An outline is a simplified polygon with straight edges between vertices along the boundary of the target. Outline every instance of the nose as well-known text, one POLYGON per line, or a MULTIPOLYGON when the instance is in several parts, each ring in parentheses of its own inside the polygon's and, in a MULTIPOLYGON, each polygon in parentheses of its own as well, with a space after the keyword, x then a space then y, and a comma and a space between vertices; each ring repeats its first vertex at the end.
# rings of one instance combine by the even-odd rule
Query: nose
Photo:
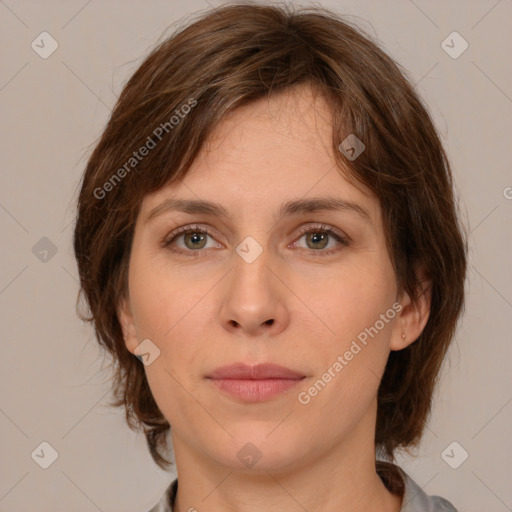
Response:
POLYGON ((289 322, 289 315, 288 302, 290 298, 290 292, 282 282, 287 280, 281 273, 275 262, 271 262, 268 251, 264 251, 255 261, 249 263, 237 255, 234 258, 234 267, 226 278, 222 291, 222 304, 220 316, 223 327, 232 333, 243 333, 253 336, 265 335, 274 336, 285 330, 289 322))

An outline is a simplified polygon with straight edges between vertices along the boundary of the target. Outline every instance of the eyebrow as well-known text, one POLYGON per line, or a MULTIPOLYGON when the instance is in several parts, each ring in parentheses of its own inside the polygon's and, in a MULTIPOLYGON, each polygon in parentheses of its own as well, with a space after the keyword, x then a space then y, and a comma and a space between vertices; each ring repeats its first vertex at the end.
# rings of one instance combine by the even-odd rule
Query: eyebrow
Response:
MULTIPOLYGON (((371 223, 371 216, 365 208, 356 203, 333 197, 318 197, 316 198, 292 200, 287 202, 282 205, 278 213, 274 218, 274 222, 278 222, 287 216, 324 211, 343 211, 349 213, 356 214, 365 220, 371 223)), ((182 199, 168 198, 150 211, 146 219, 146 223, 167 212, 172 211, 178 211, 189 214, 198 214, 216 216, 223 218, 230 218, 229 212, 221 204, 200 200, 182 199)))

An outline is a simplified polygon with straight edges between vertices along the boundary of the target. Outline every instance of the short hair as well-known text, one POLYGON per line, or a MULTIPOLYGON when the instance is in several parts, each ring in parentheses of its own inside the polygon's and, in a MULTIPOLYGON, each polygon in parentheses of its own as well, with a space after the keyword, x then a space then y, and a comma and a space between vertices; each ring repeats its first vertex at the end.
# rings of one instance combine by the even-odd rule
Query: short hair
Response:
POLYGON ((396 449, 417 446, 430 413, 433 392, 444 357, 455 333, 457 321, 463 309, 467 258, 466 236, 460 222, 450 165, 430 115, 404 70, 364 31, 326 8, 310 7, 293 11, 289 6, 237 3, 210 10, 156 45, 127 82, 88 161, 82 178, 73 240, 81 287, 77 301, 77 315, 93 324, 97 340, 115 359, 114 406, 124 406, 126 421, 135 432, 143 429, 153 461, 164 470, 172 464, 163 452, 169 448, 167 436, 171 427, 152 396, 143 365, 126 349, 116 307, 122 297, 126 297, 129 258, 136 220, 144 196, 184 177, 213 130, 225 116, 236 108, 297 85, 310 85, 322 94, 332 114, 332 143, 338 171, 351 182, 365 184, 380 200, 388 252, 396 275, 397 286, 416 302, 423 290, 415 272, 415 264, 423 265, 431 282, 430 316, 419 338, 405 349, 391 352, 378 390, 375 448, 393 461, 396 449), (356 159, 351 159, 338 147, 350 135, 356 136, 366 147, 356 159), (137 159, 133 152, 143 147, 149 148, 144 158, 137 159), (85 296, 89 313, 80 312, 80 297, 85 296))

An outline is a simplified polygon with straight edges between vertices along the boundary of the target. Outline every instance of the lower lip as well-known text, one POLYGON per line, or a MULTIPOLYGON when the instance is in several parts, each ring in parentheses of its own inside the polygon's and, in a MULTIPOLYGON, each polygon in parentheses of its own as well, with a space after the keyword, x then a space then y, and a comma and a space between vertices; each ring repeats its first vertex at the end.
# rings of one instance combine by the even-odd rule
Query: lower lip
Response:
POLYGON ((254 379, 209 379, 216 387, 229 394, 247 402, 259 402, 267 400, 292 388, 298 384, 303 379, 262 379, 258 380, 254 379))

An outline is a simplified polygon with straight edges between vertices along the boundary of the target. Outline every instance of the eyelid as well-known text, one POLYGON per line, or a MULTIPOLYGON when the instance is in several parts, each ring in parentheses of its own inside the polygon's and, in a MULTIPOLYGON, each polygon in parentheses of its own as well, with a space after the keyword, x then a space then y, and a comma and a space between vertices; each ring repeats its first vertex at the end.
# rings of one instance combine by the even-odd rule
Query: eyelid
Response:
POLYGON ((301 236, 306 233, 317 230, 326 232, 330 234, 335 235, 341 239, 342 239, 348 243, 352 241, 350 237, 345 233, 330 225, 322 223, 310 223, 305 226, 301 226, 299 231, 301 236))

